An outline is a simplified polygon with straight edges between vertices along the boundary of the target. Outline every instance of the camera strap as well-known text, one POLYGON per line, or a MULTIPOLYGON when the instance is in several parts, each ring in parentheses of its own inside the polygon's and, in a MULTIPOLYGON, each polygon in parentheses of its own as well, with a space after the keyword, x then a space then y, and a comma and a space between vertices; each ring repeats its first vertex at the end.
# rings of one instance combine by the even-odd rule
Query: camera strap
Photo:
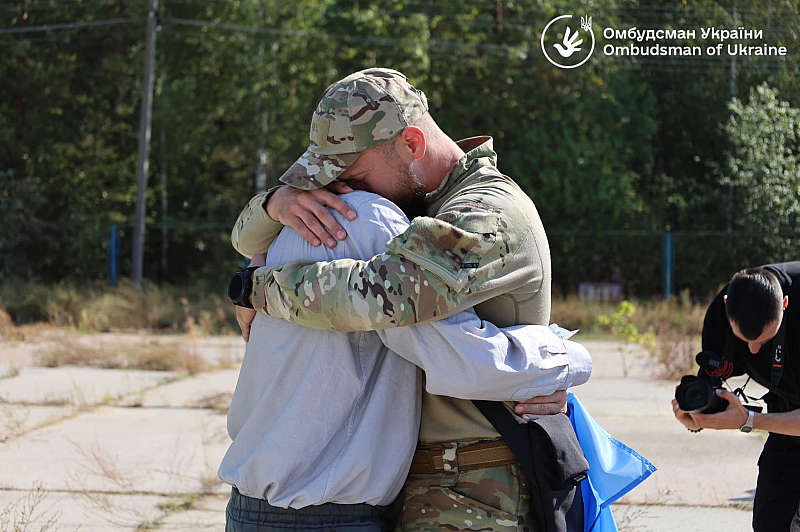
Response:
MULTIPOLYGON (((786 327, 786 320, 782 320, 779 330, 775 338, 775 343, 771 361, 770 376, 770 390, 776 388, 780 382, 783 374, 783 367, 785 351, 786 327)), ((729 326, 726 338, 723 356, 724 361, 732 363, 734 359, 735 342, 736 338, 729 326)), ((759 398, 748 396, 744 393, 744 389, 750 381, 750 377, 748 373, 748 378, 744 385, 734 390, 735 394, 744 399, 747 403, 747 399, 756 400, 763 400, 767 394, 759 398)))
POLYGON ((763 400, 766 396, 766 393, 763 397, 759 398, 748 396, 744 391, 747 385, 752 378, 748 375, 746 382, 740 387, 733 390, 734 395, 738 396, 745 404, 745 408, 746 408, 755 412, 760 413, 763 411, 763 407, 749 404, 750 400, 755 401, 763 400))
POLYGON ((770 375, 771 389, 777 387, 782 377, 783 371, 783 361, 785 353, 786 323, 787 320, 783 319, 776 337, 776 340, 772 362, 772 365, 770 375))

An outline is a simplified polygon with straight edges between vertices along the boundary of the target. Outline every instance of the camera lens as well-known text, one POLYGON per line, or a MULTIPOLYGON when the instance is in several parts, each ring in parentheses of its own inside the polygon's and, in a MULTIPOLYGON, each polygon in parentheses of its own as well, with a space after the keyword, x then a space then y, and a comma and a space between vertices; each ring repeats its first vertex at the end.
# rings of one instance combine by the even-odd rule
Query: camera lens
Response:
POLYGON ((695 376, 684 376, 676 391, 675 397, 681 409, 687 412, 693 413, 706 411, 709 407, 711 402, 716 398, 709 384, 695 376))
POLYGON ((700 380, 697 380, 692 382, 687 383, 684 390, 683 397, 686 408, 685 410, 695 410, 705 408, 708 403, 708 396, 710 389, 708 385, 700 380))

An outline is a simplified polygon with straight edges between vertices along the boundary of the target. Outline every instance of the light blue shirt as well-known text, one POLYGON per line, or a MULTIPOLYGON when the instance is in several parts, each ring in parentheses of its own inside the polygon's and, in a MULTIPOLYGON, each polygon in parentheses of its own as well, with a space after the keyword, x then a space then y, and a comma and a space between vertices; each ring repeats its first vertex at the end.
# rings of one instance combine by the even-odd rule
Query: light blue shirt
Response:
MULTIPOLYGON (((404 482, 416 444, 420 418, 422 375, 419 368, 425 369, 428 392, 466 399, 519 400, 582 384, 591 374, 591 358, 581 345, 559 339, 545 326, 520 326, 498 329, 469 310, 434 323, 376 331, 345 333, 310 329, 260 313, 255 318, 228 416, 228 430, 232 443, 220 466, 219 477, 249 497, 265 499, 274 506, 297 508, 325 503, 386 505, 396 497, 404 482)), ((267 267, 302 258, 321 262, 345 257, 366 260, 384 251, 386 242, 409 226, 406 218, 396 206, 380 196, 360 191, 342 196, 358 215, 353 222, 333 213, 350 236, 333 249, 310 246, 296 231, 285 227, 268 252, 267 267)))

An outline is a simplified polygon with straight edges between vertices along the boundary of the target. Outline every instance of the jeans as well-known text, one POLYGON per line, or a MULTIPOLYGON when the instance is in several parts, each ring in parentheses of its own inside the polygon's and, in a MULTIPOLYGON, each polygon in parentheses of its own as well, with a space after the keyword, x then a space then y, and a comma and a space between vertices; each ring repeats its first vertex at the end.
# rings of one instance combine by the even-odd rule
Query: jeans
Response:
POLYGON ((300 530, 307 532, 315 531, 326 532, 383 532, 385 528, 385 519, 390 507, 384 506, 373 506, 365 504, 339 504, 329 503, 297 509, 273 507, 266 500, 252 498, 241 494, 234 486, 226 512, 226 532, 286 532, 300 530))

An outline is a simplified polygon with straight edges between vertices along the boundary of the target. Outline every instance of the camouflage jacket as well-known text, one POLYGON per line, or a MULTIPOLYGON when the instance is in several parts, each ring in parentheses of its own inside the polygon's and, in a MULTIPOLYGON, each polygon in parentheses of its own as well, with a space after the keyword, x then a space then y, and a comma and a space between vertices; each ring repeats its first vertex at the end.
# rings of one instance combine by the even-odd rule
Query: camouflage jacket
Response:
MULTIPOLYGON (((467 153, 453 168, 439 188, 427 196, 428 216, 415 218, 408 229, 387 244, 387 251, 367 261, 347 259, 315 263, 296 261, 281 266, 257 269, 254 276, 253 303, 256 308, 276 317, 318 329, 345 331, 383 329, 438 320, 474 306, 478 314, 500 327, 521 324, 547 324, 550 310, 550 255, 546 236, 533 203, 512 180, 498 171, 490 137, 478 137, 458 142, 467 153)), ((233 230, 232 239, 237 251, 248 256, 265 251, 282 227, 268 217, 262 206, 267 193, 255 197, 240 215, 233 230)))

